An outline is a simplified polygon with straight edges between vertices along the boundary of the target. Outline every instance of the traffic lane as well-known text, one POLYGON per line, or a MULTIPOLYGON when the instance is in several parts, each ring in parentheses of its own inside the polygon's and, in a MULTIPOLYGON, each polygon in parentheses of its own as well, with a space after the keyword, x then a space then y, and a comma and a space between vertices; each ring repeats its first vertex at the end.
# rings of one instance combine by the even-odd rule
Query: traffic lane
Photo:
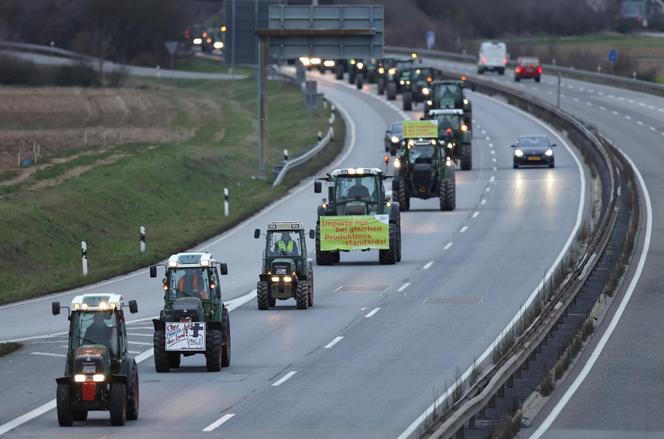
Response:
MULTIPOLYGON (((408 288, 384 298, 377 313, 371 317, 372 326, 362 325, 344 333, 344 339, 328 352, 315 353, 303 364, 292 364, 288 369, 298 371, 287 383, 270 393, 260 402, 250 400, 232 408, 236 416, 222 427, 224 435, 235 436, 286 435, 300 437, 320 436, 381 437, 398 434, 430 402, 433 395, 453 382, 455 376, 476 358, 510 319, 540 280, 563 246, 561 235, 573 227, 577 215, 571 215, 579 201, 568 195, 578 192, 578 177, 570 167, 571 178, 566 178, 564 169, 557 185, 549 185, 547 175, 559 170, 502 170, 496 197, 487 204, 493 215, 478 216, 470 229, 456 238, 458 242, 433 263, 430 269, 436 274, 414 281, 408 288), (531 176, 527 185, 519 183, 520 174, 545 174, 540 178, 531 176), (539 246, 532 246, 532 241, 525 236, 539 236, 539 246), (557 199, 553 203, 548 192, 553 190, 557 199), (257 413, 261 413, 261 423, 256 423, 257 413), (524 269, 523 261, 530 261, 524 269), (527 205, 514 206, 525 201, 527 205)), ((510 162, 512 156, 506 151, 501 160, 510 162)))

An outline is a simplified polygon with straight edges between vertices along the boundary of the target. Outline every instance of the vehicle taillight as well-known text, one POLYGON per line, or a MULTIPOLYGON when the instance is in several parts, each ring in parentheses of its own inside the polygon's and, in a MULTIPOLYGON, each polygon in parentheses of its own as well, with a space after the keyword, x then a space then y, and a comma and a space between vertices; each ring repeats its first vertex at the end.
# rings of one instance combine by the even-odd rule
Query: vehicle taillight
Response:
POLYGON ((483 64, 487 64, 487 58, 484 56, 480 56, 480 63, 483 64))
POLYGON ((541 74, 542 72, 542 67, 540 66, 538 66, 537 69, 538 74, 541 74))
POLYGON ((517 66, 515 69, 516 73, 521 73, 523 69, 522 68, 521 66, 517 66))
POLYGON ((508 64, 509 61, 507 56, 505 56, 504 59, 504 64, 508 64))

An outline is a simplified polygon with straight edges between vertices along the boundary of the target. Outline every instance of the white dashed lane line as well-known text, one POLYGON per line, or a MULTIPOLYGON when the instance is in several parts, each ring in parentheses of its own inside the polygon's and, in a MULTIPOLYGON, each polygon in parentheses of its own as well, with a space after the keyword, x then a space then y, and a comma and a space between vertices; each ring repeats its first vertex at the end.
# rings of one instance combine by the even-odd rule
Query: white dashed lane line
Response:
POLYGON ((450 242, 446 244, 443 249, 446 250, 447 250, 453 246, 453 244, 454 243, 450 242))
POLYGON ((272 384, 273 387, 275 387, 279 386, 288 380, 298 372, 295 371, 290 371, 280 379, 272 384))
POLYGON ((468 230, 468 226, 464 226, 460 229, 460 233, 464 233, 468 230))
POLYGON ((373 309, 368 313, 364 316, 364 317, 368 319, 372 317, 377 313, 379 312, 381 308, 379 307, 377 307, 373 309))
POLYGON ((434 261, 430 261, 426 263, 422 268, 423 270, 427 270, 433 265, 434 261))
POLYGON ((476 218, 479 214, 479 211, 475 211, 472 216, 472 218, 476 218))
POLYGON ((403 291, 411 285, 409 284, 411 283, 407 282, 402 285, 402 286, 397 289, 397 292, 401 292, 403 291))
POLYGON ((323 348, 326 349, 330 349, 335 345, 345 338, 342 336, 338 336, 336 337, 323 348))
POLYGON ((224 415, 216 421, 206 427, 201 431, 205 432, 211 432, 235 416, 235 414, 231 413, 224 415))

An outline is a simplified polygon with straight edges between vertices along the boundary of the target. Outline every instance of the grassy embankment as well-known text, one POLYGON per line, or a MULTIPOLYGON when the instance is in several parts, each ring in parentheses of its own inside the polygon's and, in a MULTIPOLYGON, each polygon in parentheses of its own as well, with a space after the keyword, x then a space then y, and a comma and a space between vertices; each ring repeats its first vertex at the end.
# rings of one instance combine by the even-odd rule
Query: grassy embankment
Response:
MULTIPOLYGON (((335 126, 336 138, 314 162, 289 176, 281 187, 272 189, 272 166, 281 162, 281 149, 287 145, 292 154, 315 142, 316 132, 326 129, 329 112, 320 110, 308 128, 303 95, 293 86, 275 82, 268 83, 269 117, 268 121, 269 149, 268 182, 256 179, 256 83, 249 80, 235 82, 178 80, 156 82, 132 81, 131 85, 169 99, 175 107, 174 127, 192 131, 193 136, 187 140, 167 143, 133 143, 103 149, 98 154, 84 155, 65 161, 56 155, 47 159, 53 165, 36 173, 18 184, 2 187, 0 204, 0 304, 86 284, 137 268, 166 257, 173 252, 186 249, 232 226, 282 195, 302 178, 331 161, 343 146, 344 128, 339 116, 335 126), (80 240, 88 241, 89 276, 81 276, 80 240), (138 253, 138 230, 140 225, 146 225, 148 251, 143 256, 138 253), (223 217, 223 187, 230 188, 231 215, 223 217)), ((10 170, 3 178, 15 176, 10 170)), ((76 153, 68 149, 63 156, 76 153)))

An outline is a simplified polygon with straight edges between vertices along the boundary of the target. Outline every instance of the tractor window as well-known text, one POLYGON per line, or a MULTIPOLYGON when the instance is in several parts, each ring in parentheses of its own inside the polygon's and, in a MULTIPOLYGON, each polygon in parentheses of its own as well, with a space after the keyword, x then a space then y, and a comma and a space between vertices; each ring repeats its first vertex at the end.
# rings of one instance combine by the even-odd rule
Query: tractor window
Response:
POLYGON ((417 144, 409 147, 408 159, 411 164, 428 163, 432 163, 434 154, 434 145, 430 144, 417 144))
POLYGON ((439 131, 442 132, 449 128, 455 131, 460 128, 460 121, 458 115, 436 115, 434 116, 438 123, 439 131))
POLYGON ((443 103, 448 100, 458 101, 462 99, 462 91, 460 86, 456 85, 440 85, 435 88, 435 94, 434 99, 443 103))
POLYGON ((354 201, 362 201, 370 203, 377 203, 378 197, 378 193, 376 185, 376 178, 372 175, 367 176, 349 177, 341 177, 337 179, 336 190, 336 197, 337 203, 346 203, 354 201))
POLYGON ((170 296, 172 300, 181 297, 197 297, 203 300, 207 300, 210 298, 209 289, 209 274, 207 268, 175 268, 169 270, 170 277, 169 286, 170 296))
POLYGON ((268 248, 268 256, 276 257, 281 256, 300 256, 301 245, 299 232, 293 231, 281 231, 269 231, 267 236, 268 248))
POLYGON ((73 349, 86 345, 103 345, 108 347, 113 353, 117 353, 117 327, 115 314, 111 311, 103 312, 97 311, 95 312, 78 312, 72 313, 71 321, 71 345, 73 349))

